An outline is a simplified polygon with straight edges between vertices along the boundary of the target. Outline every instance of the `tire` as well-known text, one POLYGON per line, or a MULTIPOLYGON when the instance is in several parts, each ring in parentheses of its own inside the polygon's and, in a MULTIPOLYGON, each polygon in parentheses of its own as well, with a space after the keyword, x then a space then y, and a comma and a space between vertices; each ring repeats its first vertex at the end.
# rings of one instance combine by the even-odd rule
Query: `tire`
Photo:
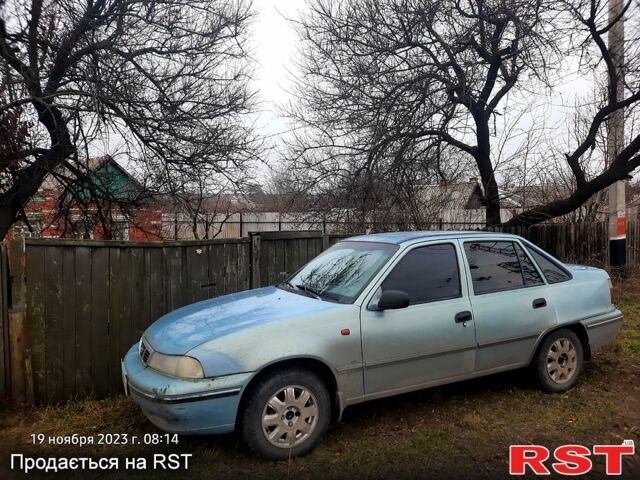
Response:
POLYGON ((548 393, 563 393, 574 387, 582 371, 583 365, 583 345, 576 333, 568 329, 560 329, 549 334, 542 342, 532 363, 532 367, 540 388, 548 393))
POLYGON ((244 442, 252 451, 269 460, 282 460, 307 454, 316 446, 329 424, 331 412, 331 402, 329 393, 322 379, 312 372, 300 369, 287 369, 273 372, 265 376, 248 392, 241 419, 241 432, 244 442))

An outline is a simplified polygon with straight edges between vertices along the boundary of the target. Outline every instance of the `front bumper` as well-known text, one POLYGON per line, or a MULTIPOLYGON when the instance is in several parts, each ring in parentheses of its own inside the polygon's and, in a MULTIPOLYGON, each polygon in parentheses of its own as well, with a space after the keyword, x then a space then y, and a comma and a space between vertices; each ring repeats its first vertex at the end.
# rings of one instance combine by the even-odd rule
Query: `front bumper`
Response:
POLYGON ((203 434, 228 433, 234 430, 238 406, 242 391, 254 373, 244 373, 215 378, 195 379, 183 379, 167 376, 145 366, 140 359, 136 343, 127 353, 122 361, 122 374, 125 391, 141 408, 146 417, 159 428, 169 432, 183 434, 203 434))

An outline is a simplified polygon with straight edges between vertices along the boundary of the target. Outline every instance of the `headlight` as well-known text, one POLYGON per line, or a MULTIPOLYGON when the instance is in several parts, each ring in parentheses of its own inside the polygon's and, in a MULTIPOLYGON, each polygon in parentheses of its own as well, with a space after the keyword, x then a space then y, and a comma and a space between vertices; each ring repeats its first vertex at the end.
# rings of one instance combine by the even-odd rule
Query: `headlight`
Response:
POLYGON ((204 373, 202 367, 199 361, 192 357, 187 356, 167 355, 157 352, 153 352, 148 361, 148 366, 163 373, 173 376, 183 378, 204 378, 204 373))

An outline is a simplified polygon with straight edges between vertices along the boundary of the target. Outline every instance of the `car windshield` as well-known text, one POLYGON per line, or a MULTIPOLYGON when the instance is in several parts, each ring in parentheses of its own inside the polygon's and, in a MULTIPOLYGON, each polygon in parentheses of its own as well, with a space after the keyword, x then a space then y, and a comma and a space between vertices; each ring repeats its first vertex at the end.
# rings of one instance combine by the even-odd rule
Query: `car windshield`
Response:
POLYGON ((397 249, 397 245, 373 242, 366 242, 344 241, 335 245, 312 260, 280 286, 286 288, 321 299, 343 303, 353 303, 372 278, 388 260, 397 249))

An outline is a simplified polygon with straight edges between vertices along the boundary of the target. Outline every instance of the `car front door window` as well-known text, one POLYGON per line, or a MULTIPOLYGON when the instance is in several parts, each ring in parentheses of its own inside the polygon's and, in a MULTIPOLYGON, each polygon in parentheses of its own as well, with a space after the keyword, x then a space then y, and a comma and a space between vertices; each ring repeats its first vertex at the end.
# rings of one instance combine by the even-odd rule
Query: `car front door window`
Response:
POLYGON ((459 270, 455 248, 452 244, 438 244, 415 248, 405 255, 383 282, 381 287, 383 292, 389 290, 398 290, 406 292, 409 296, 411 305, 459 297, 461 294, 459 270))

